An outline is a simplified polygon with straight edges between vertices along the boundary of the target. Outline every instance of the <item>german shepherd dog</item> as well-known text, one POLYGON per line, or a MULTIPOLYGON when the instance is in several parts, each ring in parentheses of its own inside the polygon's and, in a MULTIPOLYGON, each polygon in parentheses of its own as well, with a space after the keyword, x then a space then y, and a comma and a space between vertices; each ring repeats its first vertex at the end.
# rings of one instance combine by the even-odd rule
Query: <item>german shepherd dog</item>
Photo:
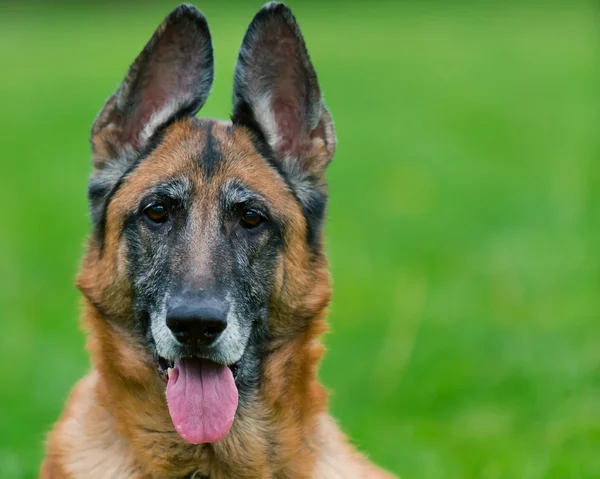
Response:
POLYGON ((93 172, 88 186, 93 230, 76 284, 84 296, 84 319, 92 361, 92 371, 74 387, 63 414, 50 435, 40 477, 47 479, 246 478, 392 478, 354 450, 327 412, 326 393, 315 377, 324 350, 318 338, 326 330, 325 316, 330 297, 330 283, 322 239, 327 190, 324 173, 335 152, 336 140, 332 120, 323 102, 316 75, 294 16, 284 4, 270 3, 260 9, 245 34, 235 69, 232 121, 194 118, 207 98, 213 79, 213 50, 206 18, 192 5, 180 5, 162 23, 132 65, 119 89, 108 99, 91 130, 93 172))

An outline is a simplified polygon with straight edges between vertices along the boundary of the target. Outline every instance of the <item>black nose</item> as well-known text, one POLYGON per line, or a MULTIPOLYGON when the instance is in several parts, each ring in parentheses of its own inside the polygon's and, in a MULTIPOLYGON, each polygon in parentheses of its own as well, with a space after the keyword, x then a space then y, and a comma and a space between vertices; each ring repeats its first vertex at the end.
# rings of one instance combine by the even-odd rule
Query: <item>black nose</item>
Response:
POLYGON ((183 344, 192 345, 209 345, 214 342, 227 327, 227 322, 226 320, 228 309, 227 305, 221 302, 213 300, 209 300, 197 301, 190 300, 180 303, 176 306, 168 310, 166 321, 168 327, 173 333, 176 339, 183 344))

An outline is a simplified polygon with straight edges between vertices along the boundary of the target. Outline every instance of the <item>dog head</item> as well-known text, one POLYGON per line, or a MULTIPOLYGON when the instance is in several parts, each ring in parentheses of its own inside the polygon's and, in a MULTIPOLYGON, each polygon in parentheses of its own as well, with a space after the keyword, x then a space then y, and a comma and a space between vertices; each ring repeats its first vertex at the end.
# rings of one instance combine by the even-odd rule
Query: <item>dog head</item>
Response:
MULTIPOLYGON (((232 386, 247 401, 260 378, 262 360, 275 343, 303 332, 310 320, 329 300, 328 278, 323 257, 321 235, 327 195, 324 172, 334 153, 336 141, 331 117, 323 103, 316 75, 299 29, 289 8, 272 2, 264 6, 253 19, 243 41, 235 71, 232 121, 200 120, 194 117, 207 99, 213 79, 213 54, 210 32, 204 16, 192 6, 181 5, 166 18, 130 68, 121 86, 108 100, 92 127, 93 172, 88 186, 93 232, 78 282, 79 288, 110 325, 125 331, 158 361, 159 373, 168 384, 167 393, 173 421, 185 423, 185 407, 171 404, 188 401, 177 393, 170 367, 183 383, 196 373, 227 398, 232 386)), ((192 442, 211 442, 222 437, 222 430, 198 432, 194 425, 184 424, 182 436, 192 442)), ((198 407, 210 408, 212 398, 198 407)))

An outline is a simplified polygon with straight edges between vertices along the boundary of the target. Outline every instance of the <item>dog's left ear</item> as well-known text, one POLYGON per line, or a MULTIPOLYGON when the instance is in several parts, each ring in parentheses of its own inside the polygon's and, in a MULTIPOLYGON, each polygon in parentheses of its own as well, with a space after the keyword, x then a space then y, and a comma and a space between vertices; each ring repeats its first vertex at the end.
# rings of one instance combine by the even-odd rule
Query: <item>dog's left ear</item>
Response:
POLYGON ((323 102, 315 71, 310 59, 300 30, 290 9, 281 3, 272 2, 265 5, 257 14, 251 23, 243 41, 235 71, 233 99, 233 123, 245 125, 255 131, 267 142, 275 156, 285 169, 301 171, 320 176, 335 152, 336 139, 332 120, 323 102))

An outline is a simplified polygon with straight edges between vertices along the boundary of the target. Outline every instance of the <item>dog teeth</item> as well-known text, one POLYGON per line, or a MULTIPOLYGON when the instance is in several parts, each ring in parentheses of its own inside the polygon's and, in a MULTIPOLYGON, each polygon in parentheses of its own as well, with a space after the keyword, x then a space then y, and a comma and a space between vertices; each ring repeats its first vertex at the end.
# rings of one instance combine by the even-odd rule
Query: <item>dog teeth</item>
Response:
POLYGON ((169 367, 168 369, 167 367, 167 377, 170 377, 171 374, 173 369, 169 367))

